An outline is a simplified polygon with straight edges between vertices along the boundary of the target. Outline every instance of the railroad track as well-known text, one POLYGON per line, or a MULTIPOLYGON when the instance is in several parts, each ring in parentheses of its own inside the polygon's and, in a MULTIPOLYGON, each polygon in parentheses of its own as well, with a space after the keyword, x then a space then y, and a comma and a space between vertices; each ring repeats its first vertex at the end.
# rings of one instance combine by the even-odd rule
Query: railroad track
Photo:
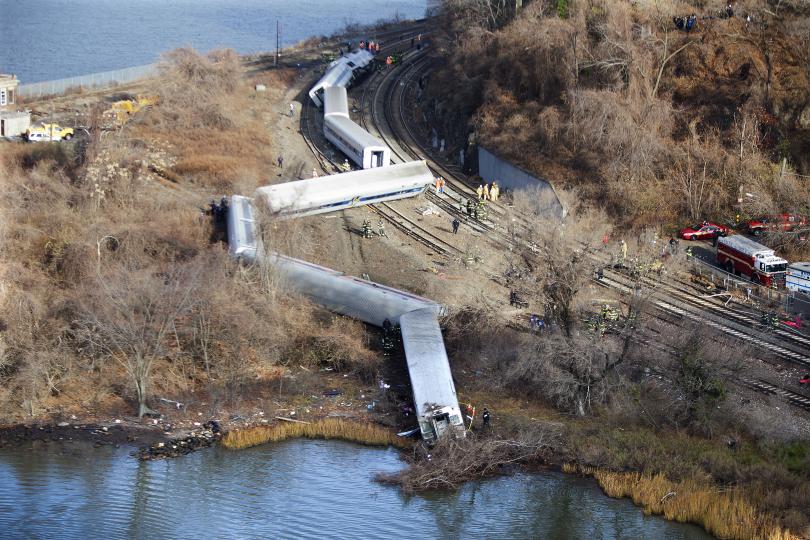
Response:
MULTIPOLYGON (((750 314, 697 296, 692 292, 683 288, 683 283, 662 281, 655 281, 650 278, 643 278, 641 283, 656 290, 658 298, 653 300, 655 307, 661 311, 711 327, 725 334, 741 340, 805 368, 810 368, 810 339, 799 333, 791 332, 787 329, 777 328, 770 332, 758 331, 759 322, 750 314)), ((429 62, 426 58, 412 60, 402 76, 401 84, 388 83, 382 110, 390 133, 378 128, 378 133, 401 159, 426 159, 433 173, 444 177, 454 190, 467 195, 476 196, 467 183, 457 178, 457 173, 428 157, 430 151, 418 142, 418 137, 414 135, 405 116, 405 97, 408 86, 420 69, 429 62), (398 92, 399 99, 394 99, 398 92)), ((740 382, 757 391, 771 395, 779 395, 794 405, 810 410, 810 398, 762 380, 741 379, 740 382)), ((605 278, 598 282, 625 294, 634 294, 633 283, 628 283, 629 279, 618 273, 607 272, 605 278)), ((379 116, 377 89, 370 105, 370 116, 379 127, 379 116)), ((481 231, 499 233, 494 225, 481 223, 481 231)), ((497 206, 490 204, 491 210, 498 211, 497 206)), ((462 219, 469 222, 462 211, 462 219)), ((393 77, 393 72, 386 76, 393 77)), ((444 204, 442 208, 448 210, 444 204)))
MULTIPOLYGON (((387 203, 380 203, 373 205, 369 205, 372 210, 390 223, 398 230, 407 236, 418 241, 437 253, 452 258, 459 258, 463 255, 463 251, 424 228, 415 221, 406 216, 387 203)), ((318 161, 323 173, 330 174, 343 171, 340 167, 327 152, 328 144, 322 135, 318 120, 322 113, 308 99, 304 105, 302 135, 308 147, 318 161)), ((401 39, 388 44, 381 49, 381 54, 395 51, 397 46, 410 40, 412 36, 420 32, 412 32, 401 39)))

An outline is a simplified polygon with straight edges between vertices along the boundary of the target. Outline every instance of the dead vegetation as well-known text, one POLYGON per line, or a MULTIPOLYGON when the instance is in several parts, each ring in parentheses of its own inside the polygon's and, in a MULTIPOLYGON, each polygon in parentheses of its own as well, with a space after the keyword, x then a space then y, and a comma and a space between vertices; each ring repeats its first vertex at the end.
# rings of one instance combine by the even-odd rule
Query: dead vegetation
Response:
POLYGON ((808 211, 808 184, 793 173, 809 174, 807 159, 810 136, 810 73, 801 44, 806 41, 807 13, 783 8, 780 17, 756 2, 734 2, 738 16, 730 19, 718 16, 725 2, 706 2, 696 5, 676 2, 532 1, 516 14, 495 1, 459 0, 447 3, 438 31, 444 68, 433 72, 430 83, 427 111, 428 121, 461 146, 472 132, 483 145, 562 186, 576 189, 623 225, 673 227, 698 218, 731 221, 738 211, 743 217, 766 213, 808 211), (699 14, 697 29, 689 35, 674 28, 671 17, 692 12, 699 14), (751 13, 755 20, 746 24, 745 15, 751 13))
POLYGON ((300 298, 285 295, 265 272, 236 266, 228 257, 199 207, 213 189, 231 190, 236 183, 250 191, 269 160, 269 137, 258 112, 264 107, 242 78, 238 56, 227 51, 201 56, 187 49, 165 55, 157 105, 141 111, 115 133, 92 129, 89 144, 0 145, 0 172, 4 194, 0 209, 0 417, 6 422, 112 410, 148 414, 163 396, 180 401, 202 392, 213 403, 239 403, 259 381, 272 381, 276 392, 300 392, 297 380, 280 385, 286 365, 300 365, 360 372, 368 381, 375 377, 378 359, 369 349, 365 328, 350 321, 325 315, 300 298))
POLYGON ((412 446, 410 440, 398 437, 391 429, 374 424, 330 418, 310 422, 289 422, 285 421, 269 426, 258 426, 251 428, 230 431, 222 438, 222 445, 226 448, 233 450, 239 450, 271 442, 277 442, 289 439, 298 438, 341 440, 372 446, 391 446, 399 448, 408 448, 412 446))
POLYGON ((479 438, 472 435, 465 439, 456 439, 446 438, 440 441, 425 454, 423 449, 415 449, 408 468, 398 473, 377 475, 378 481, 398 485, 406 492, 411 493, 432 490, 454 490, 465 482, 508 472, 517 465, 535 462, 547 455, 550 442, 555 438, 556 434, 535 429, 516 438, 504 439, 483 437, 479 438))

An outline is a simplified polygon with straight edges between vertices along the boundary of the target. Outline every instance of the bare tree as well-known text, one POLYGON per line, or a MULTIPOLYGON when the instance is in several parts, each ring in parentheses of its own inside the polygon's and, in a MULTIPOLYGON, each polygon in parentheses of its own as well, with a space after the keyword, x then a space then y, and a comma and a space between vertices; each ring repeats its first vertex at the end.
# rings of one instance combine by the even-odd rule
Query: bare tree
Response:
POLYGON ((165 272, 158 272, 153 269, 130 269, 123 266, 118 266, 103 274, 99 274, 92 290, 88 292, 77 334, 95 352, 117 361, 126 371, 134 386, 138 403, 138 417, 148 413, 149 383, 151 370, 156 360, 178 353, 179 340, 175 336, 177 321, 189 314, 195 302, 195 292, 199 285, 195 277, 187 268, 176 266, 165 272))

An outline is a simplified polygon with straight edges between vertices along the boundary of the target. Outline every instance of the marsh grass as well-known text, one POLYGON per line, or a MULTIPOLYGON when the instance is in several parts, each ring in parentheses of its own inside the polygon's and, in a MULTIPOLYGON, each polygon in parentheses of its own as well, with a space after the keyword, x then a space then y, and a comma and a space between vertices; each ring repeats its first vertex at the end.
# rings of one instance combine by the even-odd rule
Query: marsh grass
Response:
POLYGON ((647 474, 632 472, 616 472, 590 467, 582 467, 572 464, 563 464, 563 472, 585 474, 594 477, 608 496, 617 498, 627 497, 643 508, 645 514, 661 514, 668 520, 698 524, 714 535, 720 538, 747 540, 751 539, 790 540, 799 538, 777 524, 776 518, 757 511, 742 490, 734 488, 721 488, 693 479, 687 479, 677 482, 670 481, 662 474, 647 474))
POLYGON ((267 426, 257 426, 244 429, 229 431, 222 439, 221 443, 224 448, 235 450, 239 450, 271 442, 278 442, 293 438, 326 439, 342 440, 372 446, 393 446, 399 448, 411 448, 410 440, 397 437, 394 432, 386 428, 368 422, 355 422, 338 419, 331 419, 327 418, 310 423, 283 423, 267 426))

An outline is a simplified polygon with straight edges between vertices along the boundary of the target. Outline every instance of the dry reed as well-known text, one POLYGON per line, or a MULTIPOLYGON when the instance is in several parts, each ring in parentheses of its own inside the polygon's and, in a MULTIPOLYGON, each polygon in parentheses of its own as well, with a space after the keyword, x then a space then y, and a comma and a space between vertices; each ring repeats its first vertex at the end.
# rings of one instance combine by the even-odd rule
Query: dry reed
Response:
POLYGON ((659 514, 671 521, 696 523, 718 538, 746 540, 760 539, 775 540, 798 540, 797 536, 779 525, 774 517, 758 511, 748 500, 741 490, 734 488, 723 489, 694 479, 687 479, 677 482, 670 481, 662 474, 648 474, 632 472, 616 472, 564 463, 562 470, 567 473, 580 473, 593 476, 607 495, 611 497, 629 497, 648 514, 659 514))
POLYGON ((244 429, 229 431, 222 439, 221 443, 223 447, 236 450, 243 449, 269 442, 276 442, 294 438, 325 439, 332 439, 341 440, 373 446, 392 446, 400 448, 407 448, 411 445, 410 440, 397 437, 393 431, 371 423, 352 422, 339 419, 324 419, 311 423, 283 423, 267 426, 257 426, 244 429))

